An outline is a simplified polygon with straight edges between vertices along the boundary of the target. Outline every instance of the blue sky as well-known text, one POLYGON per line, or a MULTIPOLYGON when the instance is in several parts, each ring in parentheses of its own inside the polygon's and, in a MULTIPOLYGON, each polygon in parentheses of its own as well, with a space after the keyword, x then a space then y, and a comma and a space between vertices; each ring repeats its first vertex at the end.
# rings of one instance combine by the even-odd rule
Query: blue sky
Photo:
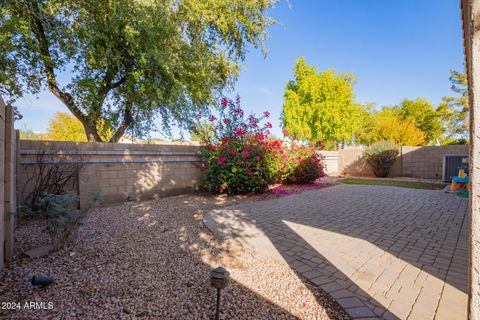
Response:
MULTIPOLYGON (((245 61, 241 65, 241 73, 231 96, 237 93, 241 96, 244 109, 260 114, 264 110, 271 111, 272 133, 280 136, 281 131, 279 118, 282 108, 285 83, 293 77, 293 67, 295 60, 301 56, 305 56, 307 63, 318 66, 319 71, 333 68, 340 72, 353 72, 358 82, 354 88, 357 102, 376 102, 378 106, 395 104, 406 98, 426 97, 437 105, 443 96, 452 94, 450 90, 449 74, 451 69, 463 71, 463 53, 459 1, 447 0, 310 0, 290 0, 290 6, 283 0, 269 14, 279 22, 269 29, 269 38, 266 43, 268 54, 265 59, 260 50, 250 49, 245 61)), ((33 96, 27 96, 16 103, 24 117, 16 127, 42 131, 46 129, 49 120, 55 112, 68 110, 51 94, 47 92, 39 95, 38 99, 33 96)), ((152 137, 160 137, 159 133, 153 132, 152 137)))

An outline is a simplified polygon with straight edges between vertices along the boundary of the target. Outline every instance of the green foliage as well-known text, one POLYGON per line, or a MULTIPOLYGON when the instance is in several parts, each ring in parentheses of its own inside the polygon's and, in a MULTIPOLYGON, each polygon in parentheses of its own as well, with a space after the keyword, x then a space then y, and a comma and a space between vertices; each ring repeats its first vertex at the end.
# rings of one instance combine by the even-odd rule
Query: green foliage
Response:
POLYGON ((222 105, 218 107, 218 118, 212 114, 207 118, 215 133, 203 142, 212 143, 202 148, 202 157, 204 161, 204 186, 207 191, 214 193, 240 194, 251 193, 260 193, 276 180, 273 154, 270 150, 272 146, 268 137, 271 125, 268 121, 265 125, 259 126, 262 120, 269 117, 269 113, 265 112, 262 118, 257 118, 253 114, 247 117, 240 105, 240 100, 237 96, 236 102, 223 98, 222 105))
POLYGON ((396 187, 417 189, 440 190, 445 188, 446 184, 436 183, 431 183, 415 181, 388 180, 382 179, 381 180, 377 179, 372 179, 350 178, 336 180, 342 183, 348 184, 365 185, 390 186, 396 187))
POLYGON ((387 177, 399 153, 399 148, 394 142, 388 141, 378 141, 364 151, 363 157, 368 164, 372 169, 377 177, 387 177))
POLYGON ((41 133, 39 133, 29 129, 23 129, 25 130, 20 130, 20 139, 25 140, 43 140, 45 139, 45 135, 41 133))
POLYGON ((467 97, 468 95, 468 79, 466 74, 453 70, 450 71, 450 76, 449 78, 452 85, 451 86, 452 91, 459 94, 463 97, 467 97))
POLYGON ((64 157, 54 160, 47 150, 43 150, 36 158, 36 163, 32 165, 31 170, 25 170, 23 173, 25 181, 25 185, 29 187, 23 190, 23 204, 35 212, 39 212, 43 210, 37 207, 39 200, 44 194, 63 194, 67 193, 75 188, 76 181, 78 180, 79 173, 84 164, 81 158, 71 159, 73 158, 64 157))
POLYGON ((204 151, 205 165, 204 186, 209 192, 216 193, 238 194, 255 193, 260 193, 268 188, 269 185, 275 182, 276 178, 271 166, 272 160, 266 144, 261 144, 255 135, 247 134, 241 137, 223 140, 217 147, 210 147, 208 151, 204 151))
POLYGON ((290 147, 285 147, 283 142, 269 137, 271 125, 268 121, 261 127, 260 122, 269 117, 269 112, 264 112, 262 117, 258 118, 252 114, 247 117, 240 105, 240 100, 237 96, 236 102, 223 98, 222 105, 218 109, 218 118, 212 114, 208 116, 209 122, 208 127, 214 130, 204 141, 206 145, 202 149, 204 184, 206 190, 213 193, 241 194, 250 193, 259 193, 267 189, 269 185, 275 182, 290 183, 309 183, 323 176, 322 166, 314 148, 308 148, 293 141, 290 143, 290 147))
POLYGON ((431 102, 422 98, 418 98, 415 100, 404 99, 399 105, 393 108, 402 120, 410 120, 419 129, 425 134, 425 143, 433 145, 440 139, 444 131, 441 119, 439 114, 431 102))
MULTIPOLYGON (((47 132, 44 136, 45 139, 59 141, 63 141, 86 142, 87 138, 85 134, 85 130, 82 124, 78 119, 71 115, 67 113, 61 112, 56 112, 53 118, 49 122, 47 132)), ((98 132, 102 139, 108 141, 109 137, 113 134, 111 130, 106 126, 103 125, 103 121, 98 121, 98 132)))
POLYGON ((469 117, 468 86, 466 75, 452 70, 451 73, 450 80, 452 84, 452 91, 458 94, 457 96, 445 96, 437 109, 441 115, 446 131, 446 135, 442 144, 447 144, 452 141, 468 141, 469 125, 469 117))
POLYGON ((205 121, 199 121, 192 126, 190 133, 191 137, 190 138, 191 141, 195 141, 204 142, 208 144, 211 144, 214 139, 215 135, 215 129, 211 122, 205 121))
POLYGON ((463 138, 455 139, 449 137, 443 140, 442 140, 441 144, 442 146, 451 145, 464 145, 469 143, 469 141, 468 140, 463 138))
POLYGON ((238 63, 243 60, 248 46, 263 47, 267 29, 274 21, 266 16, 266 11, 274 5, 274 0, 259 1, 255 0, 232 1, 228 0, 103 1, 91 0, 4 0, 0 9, 0 92, 11 101, 27 93, 38 93, 46 87, 68 107, 71 112, 83 124, 88 141, 103 141, 99 128, 105 126, 114 130, 110 141, 117 142, 127 130, 133 129, 135 137, 141 137, 152 129, 155 116, 161 117, 162 129, 168 133, 172 124, 177 124, 183 128, 190 128, 193 114, 198 111, 205 111, 224 88, 232 85, 238 74, 238 63))
POLYGON ((77 208, 80 199, 79 199, 78 195, 72 193, 56 194, 45 193, 38 200, 37 206, 44 209, 47 218, 46 227, 46 231, 50 236, 56 248, 61 248, 70 241, 72 234, 85 218, 87 212, 95 202, 103 202, 103 195, 99 193, 91 193, 86 208, 82 209, 77 208))
POLYGON ((382 140, 389 140, 401 145, 406 145, 415 146, 429 144, 436 144, 442 136, 444 129, 442 124, 441 115, 428 100, 421 98, 414 100, 404 99, 400 104, 393 107, 384 107, 381 111, 373 113, 373 125, 370 127, 368 136, 371 143, 382 140))
POLYGON ((64 141, 68 141, 83 142, 87 141, 84 128, 80 121, 75 117, 63 112, 56 112, 53 118, 49 121, 49 125, 47 130, 48 140, 64 141))
POLYGON ((310 148, 306 146, 292 141, 289 147, 283 148, 280 150, 281 156, 280 158, 281 162, 280 169, 278 172, 278 179, 281 183, 288 184, 298 184, 311 183, 319 178, 324 176, 323 168, 320 157, 314 148, 310 148))
POLYGON ((468 134, 468 107, 467 84, 465 75, 452 71, 450 79, 452 83, 452 90, 460 95, 460 97, 444 97, 441 104, 436 107, 430 102, 422 97, 414 100, 405 99, 399 104, 392 107, 385 107, 380 111, 374 111, 371 104, 358 104, 353 101, 353 76, 349 74, 335 74, 333 70, 318 73, 316 67, 308 65, 303 57, 297 60, 294 70, 295 78, 287 83, 285 92, 282 119, 284 128, 297 138, 312 143, 321 142, 325 149, 336 149, 339 145, 354 144, 361 144, 366 145, 382 140, 391 140, 400 145, 411 145, 415 146, 424 145, 446 144, 455 141, 461 142, 466 139, 468 134))
POLYGON ((403 119, 391 108, 386 107, 382 111, 374 113, 373 120, 373 125, 369 134, 370 142, 375 142, 385 140, 392 141, 401 146, 417 146, 425 144, 425 134, 420 129, 416 127, 413 121, 409 118, 403 119))
POLYGON ((370 134, 373 129, 375 125, 374 118, 374 104, 370 103, 366 103, 368 104, 363 104, 359 105, 358 111, 355 115, 355 124, 353 132, 353 138, 352 144, 355 145, 361 144, 362 145, 366 145, 370 144, 371 140, 370 134))
POLYGON ((363 109, 353 102, 353 90, 354 78, 352 74, 336 74, 333 69, 318 73, 316 67, 308 65, 303 57, 296 61, 294 69, 295 79, 287 83, 284 96, 283 115, 283 128, 301 140, 307 140, 313 142, 321 140, 327 149, 335 149, 337 144, 351 141, 353 133, 362 125, 359 121, 363 109))

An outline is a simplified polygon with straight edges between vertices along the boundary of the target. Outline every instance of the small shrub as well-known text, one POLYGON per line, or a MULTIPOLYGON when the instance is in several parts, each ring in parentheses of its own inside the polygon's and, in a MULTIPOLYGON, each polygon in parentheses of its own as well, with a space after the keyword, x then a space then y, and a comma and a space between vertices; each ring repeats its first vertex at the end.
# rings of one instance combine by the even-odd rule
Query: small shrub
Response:
POLYGON ((85 217, 87 212, 95 202, 103 202, 103 196, 99 193, 91 193, 86 208, 80 209, 77 207, 79 200, 78 195, 72 193, 58 194, 54 194, 44 193, 38 200, 38 206, 44 209, 47 217, 46 226, 46 232, 49 234, 56 249, 59 249, 69 242, 74 231, 82 222, 85 217))
POLYGON ((84 167, 83 158, 73 158, 65 157, 55 158, 46 151, 42 151, 37 155, 35 164, 32 165, 30 170, 25 170, 26 180, 22 193, 26 194, 24 201, 25 206, 19 208, 20 218, 31 218, 33 214, 44 211, 42 207, 38 207, 41 203, 40 199, 46 194, 64 194, 75 188, 74 187, 78 182, 79 171, 84 167))
POLYGON ((379 141, 371 146, 364 152, 363 157, 367 163, 372 169, 374 173, 377 177, 387 177, 399 153, 399 148, 394 142, 388 141, 379 141))

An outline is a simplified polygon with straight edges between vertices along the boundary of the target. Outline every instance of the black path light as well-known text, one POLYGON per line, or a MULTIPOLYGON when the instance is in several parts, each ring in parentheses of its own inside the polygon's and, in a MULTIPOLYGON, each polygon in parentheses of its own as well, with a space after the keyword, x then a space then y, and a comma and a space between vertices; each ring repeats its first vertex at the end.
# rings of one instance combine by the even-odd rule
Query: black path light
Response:
POLYGON ((219 319, 220 308, 221 290, 222 289, 226 287, 229 281, 229 278, 230 274, 226 269, 222 267, 218 267, 210 272, 210 280, 211 286, 212 286, 217 289, 217 298, 216 309, 215 320, 219 319))
POLYGON ((31 280, 29 287, 33 289, 36 288, 42 288, 47 286, 54 282, 54 280, 52 277, 44 275, 34 275, 31 280))

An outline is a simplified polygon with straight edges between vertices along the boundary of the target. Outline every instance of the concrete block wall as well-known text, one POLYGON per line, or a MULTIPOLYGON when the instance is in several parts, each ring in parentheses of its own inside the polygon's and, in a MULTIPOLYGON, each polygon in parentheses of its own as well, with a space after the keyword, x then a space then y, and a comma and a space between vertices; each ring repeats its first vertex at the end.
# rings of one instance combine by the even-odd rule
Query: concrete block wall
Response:
POLYGON ((23 190, 19 196, 19 201, 23 202, 29 186, 27 178, 31 172, 38 164, 39 155, 46 157, 48 162, 56 162, 75 161, 81 163, 81 168, 78 177, 71 186, 80 196, 82 206, 86 205, 90 192, 101 192, 104 197, 105 203, 115 203, 130 200, 151 199, 169 195, 192 192, 199 189, 201 176, 199 152, 200 146, 170 143, 160 144, 137 144, 85 143, 46 141, 31 141, 21 140, 20 145, 20 165, 23 173, 18 176, 19 190, 23 190))
POLYGON ((402 176, 415 177, 427 179, 444 179, 443 174, 444 169, 443 167, 444 157, 447 155, 469 155, 468 145, 452 145, 450 146, 442 146, 440 147, 436 146, 414 147, 402 147, 401 165, 402 169, 402 176))
MULTIPOLYGON (((390 177, 410 177, 424 179, 434 179, 443 180, 444 162, 445 155, 468 155, 468 145, 452 145, 450 146, 424 146, 418 147, 406 146, 402 147, 399 155, 394 164, 390 173, 390 177)), ((358 147, 353 148, 346 148, 338 151, 339 155, 339 170, 342 175, 357 176, 374 177, 373 172, 362 158, 364 148, 358 147)))
POLYGON ((362 148, 353 147, 349 148, 342 149, 338 151, 339 155, 338 161, 339 173, 343 175, 356 176, 363 176, 372 177, 374 176, 373 172, 367 164, 362 157, 364 149, 362 148))

